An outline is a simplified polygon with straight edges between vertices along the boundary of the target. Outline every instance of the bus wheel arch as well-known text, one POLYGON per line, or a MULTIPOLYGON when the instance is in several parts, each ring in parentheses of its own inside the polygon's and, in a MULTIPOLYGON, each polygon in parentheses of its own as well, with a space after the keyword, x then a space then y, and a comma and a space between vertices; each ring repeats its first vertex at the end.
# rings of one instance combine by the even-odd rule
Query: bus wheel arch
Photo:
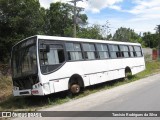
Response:
POLYGON ((84 84, 83 79, 79 74, 75 74, 71 76, 69 80, 68 87, 69 91, 73 94, 77 94, 84 88, 84 84))
POLYGON ((132 76, 132 72, 130 68, 130 67, 127 66, 125 69, 125 75, 124 79, 127 80, 128 80, 128 78, 131 74, 132 76))

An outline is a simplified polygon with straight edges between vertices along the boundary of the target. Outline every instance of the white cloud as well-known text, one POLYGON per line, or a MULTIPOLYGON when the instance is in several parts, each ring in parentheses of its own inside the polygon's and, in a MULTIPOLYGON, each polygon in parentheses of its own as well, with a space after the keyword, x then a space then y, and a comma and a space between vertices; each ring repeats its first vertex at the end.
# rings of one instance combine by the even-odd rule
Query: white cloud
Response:
POLYGON ((137 4, 135 7, 130 10, 127 11, 125 11, 130 13, 136 15, 136 18, 132 20, 139 21, 144 20, 159 19, 160 17, 160 0, 135 0, 134 3, 137 4))
POLYGON ((113 6, 108 7, 115 10, 120 11, 122 10, 120 6, 115 5, 111 5, 113 6))
POLYGON ((50 3, 61 2, 66 3, 68 1, 72 1, 70 0, 39 0, 41 6, 47 9, 48 8, 50 7, 50 3))
POLYGON ((50 4, 53 0, 39 0, 41 6, 45 8, 49 8, 50 4))
MULTIPOLYGON (((93 13, 98 13, 103 9, 108 7, 109 8, 119 10, 120 8, 121 7, 114 5, 121 2, 123 2, 123 0, 83 0, 83 2, 79 1, 78 3, 77 1, 77 6, 80 7, 86 8, 84 9, 87 11, 91 11, 93 13)), ((67 1, 73 1, 71 0, 39 0, 42 7, 47 8, 49 8, 50 3, 55 2, 61 2, 68 3, 66 2, 70 3, 67 1)))
POLYGON ((132 14, 133 15, 132 18, 122 21, 120 19, 119 24, 126 26, 124 27, 129 27, 135 30, 137 33, 142 32, 147 32, 149 31, 153 33, 155 32, 154 28, 159 24, 160 16, 160 0, 132 0, 133 3, 136 4, 134 7, 129 10, 120 10, 123 12, 127 12, 132 14))
POLYGON ((151 10, 155 10, 153 9, 157 10, 157 7, 159 10, 160 6, 160 1, 158 0, 134 0, 136 1, 132 1, 136 4, 137 4, 133 9, 129 11, 130 13, 137 14, 145 13, 150 11, 151 10))
MULTIPOLYGON (((150 21, 145 20, 141 21, 131 21, 130 19, 122 18, 118 18, 112 17, 114 18, 110 18, 108 19, 110 24, 111 29, 110 33, 113 34, 114 34, 117 29, 121 27, 129 28, 133 29, 138 35, 141 31, 141 33, 151 31, 149 32, 155 33, 155 30, 154 29, 159 22, 159 20, 155 20, 154 23, 152 20, 150 21)), ((98 19, 93 18, 95 19, 89 18, 89 23, 95 24, 99 24, 102 25, 106 23, 106 19, 96 18, 98 19)))
MULTIPOLYGON (((84 2, 83 6, 80 6, 81 7, 84 7, 86 11, 91 11, 93 13, 100 13, 101 10, 108 7, 109 9, 109 7, 115 9, 119 9, 120 7, 119 6, 115 6, 115 4, 122 2, 124 1, 122 0, 87 0, 89 1, 84 1, 83 4, 84 2)), ((81 4, 83 3, 81 2, 80 1, 77 5, 79 6, 79 4, 81 4)))

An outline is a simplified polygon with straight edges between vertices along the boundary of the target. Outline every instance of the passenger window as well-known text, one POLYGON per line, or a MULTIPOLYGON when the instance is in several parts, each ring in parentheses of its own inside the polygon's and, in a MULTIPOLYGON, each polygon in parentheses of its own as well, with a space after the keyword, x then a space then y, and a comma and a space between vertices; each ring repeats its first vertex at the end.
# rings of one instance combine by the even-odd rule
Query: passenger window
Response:
POLYGON ((129 46, 130 53, 130 57, 135 57, 136 56, 135 51, 134 52, 133 46, 129 46))
POLYGON ((41 44, 40 47, 40 57, 41 69, 43 73, 45 73, 50 72, 57 68, 65 61, 64 50, 62 45, 58 44, 56 44, 48 45, 49 46, 48 51, 46 51, 46 47, 47 45, 41 44))
POLYGON ((141 47, 139 46, 134 46, 134 49, 137 57, 139 57, 144 56, 142 54, 141 47))
POLYGON ((85 44, 82 44, 84 52, 85 58, 86 59, 96 59, 95 47, 94 44, 87 43, 83 43, 85 44))
POLYGON ((82 57, 82 53, 81 48, 79 43, 68 43, 64 44, 66 45, 66 50, 68 55, 68 59, 71 60, 82 60, 83 58, 82 57))
POLYGON ((98 53, 100 59, 110 58, 109 57, 108 49, 106 44, 96 44, 96 46, 98 53))
POLYGON ((118 48, 118 45, 109 45, 109 47, 111 58, 116 58, 121 57, 121 55, 118 48))
POLYGON ((121 55, 121 56, 126 58, 129 57, 129 50, 128 46, 124 45, 120 45, 121 55))

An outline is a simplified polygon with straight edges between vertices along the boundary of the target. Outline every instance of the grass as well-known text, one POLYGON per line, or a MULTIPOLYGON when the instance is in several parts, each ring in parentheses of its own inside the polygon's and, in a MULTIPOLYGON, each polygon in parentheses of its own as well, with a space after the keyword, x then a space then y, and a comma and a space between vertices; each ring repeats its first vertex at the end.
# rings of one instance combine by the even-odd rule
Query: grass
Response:
POLYGON ((11 95, 12 91, 12 84, 11 77, 7 76, 1 76, 0 79, 0 102, 5 100, 11 95))
POLYGON ((0 77, 0 111, 9 110, 22 110, 35 111, 43 107, 46 107, 60 104, 80 98, 96 92, 108 89, 125 84, 132 82, 156 73, 160 72, 160 62, 156 61, 151 61, 153 62, 147 62, 146 65, 146 70, 134 76, 129 76, 129 79, 127 80, 120 79, 103 83, 88 87, 80 94, 75 96, 69 96, 67 91, 62 92, 53 94, 51 95, 45 96, 39 97, 41 96, 37 96, 19 97, 13 97, 11 92, 12 86, 11 78, 6 76, 0 77))

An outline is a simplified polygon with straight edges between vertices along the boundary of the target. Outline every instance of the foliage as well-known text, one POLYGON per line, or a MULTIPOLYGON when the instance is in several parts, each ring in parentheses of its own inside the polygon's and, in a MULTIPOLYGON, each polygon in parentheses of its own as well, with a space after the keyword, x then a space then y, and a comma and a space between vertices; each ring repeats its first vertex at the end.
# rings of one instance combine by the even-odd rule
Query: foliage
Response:
MULTIPOLYGON (((72 36, 73 34, 73 19, 72 21, 73 15, 73 8, 71 5, 64 3, 56 2, 58 3, 53 3, 51 4, 49 9, 45 9, 40 7, 40 5, 39 0, 0 0, 0 57, 0 62, 5 63, 5 62, 9 63, 9 58, 11 51, 12 46, 17 42, 27 37, 32 36, 38 34, 42 34, 56 36, 72 36)), ((88 17, 84 14, 79 14, 79 18, 81 19, 83 23, 86 23, 88 17)), ((79 26, 77 23, 77 28, 79 28, 79 26)))
POLYGON ((139 35, 135 33, 134 30, 133 30, 129 28, 124 28, 122 27, 117 30, 116 31, 114 35, 113 36, 113 40, 119 41, 132 42, 137 42, 137 39, 141 38, 138 36, 139 35))
POLYGON ((159 44, 159 40, 160 38, 158 33, 152 34, 150 32, 147 32, 143 33, 142 41, 143 40, 146 47, 155 48, 157 48, 159 44))
POLYGON ((103 39, 103 38, 100 32, 100 26, 98 25, 92 25, 94 26, 84 28, 80 28, 78 32, 77 33, 77 37, 82 38, 95 39, 103 39))
MULTIPOLYGON (((55 3, 51 3, 50 6, 49 10, 46 10, 46 20, 47 18, 46 25, 46 33, 47 35, 58 36, 71 36, 69 37, 73 36, 73 6, 69 5, 71 4, 57 2, 55 3)), ((79 14, 79 18, 83 21, 82 22, 86 23, 87 19, 87 18, 86 14, 79 14)), ((78 25, 77 26, 78 28, 78 25)))
POLYGON ((44 23, 43 16, 43 9, 40 8, 40 5, 38 0, 0 0, 0 42, 0 48, 1 48, 0 52, 1 56, 0 61, 6 62, 5 61, 4 57, 5 58, 10 55, 11 48, 15 43, 16 42, 26 37, 31 36, 35 34, 39 34, 43 33, 43 27, 44 23))
POLYGON ((112 34, 110 34, 107 36, 107 40, 111 40, 112 38, 112 34))
POLYGON ((87 22, 88 18, 86 14, 79 14, 78 17, 82 20, 83 24, 81 25, 86 24, 87 24, 87 22))
POLYGON ((159 33, 160 35, 160 25, 157 25, 156 30, 157 35, 159 33))
POLYGON ((73 26, 72 17, 72 6, 68 4, 58 2, 56 3, 51 3, 49 10, 47 10, 47 14, 46 15, 47 21, 46 23, 47 27, 46 34, 54 36, 65 36, 65 32, 69 29, 67 28, 70 28, 70 26, 73 26))
POLYGON ((0 87, 0 102, 4 101, 4 100, 8 99, 8 98, 12 93, 12 86, 11 77, 7 76, 5 76, 1 75, 0 78, 0 84, 1 82, 0 87))

